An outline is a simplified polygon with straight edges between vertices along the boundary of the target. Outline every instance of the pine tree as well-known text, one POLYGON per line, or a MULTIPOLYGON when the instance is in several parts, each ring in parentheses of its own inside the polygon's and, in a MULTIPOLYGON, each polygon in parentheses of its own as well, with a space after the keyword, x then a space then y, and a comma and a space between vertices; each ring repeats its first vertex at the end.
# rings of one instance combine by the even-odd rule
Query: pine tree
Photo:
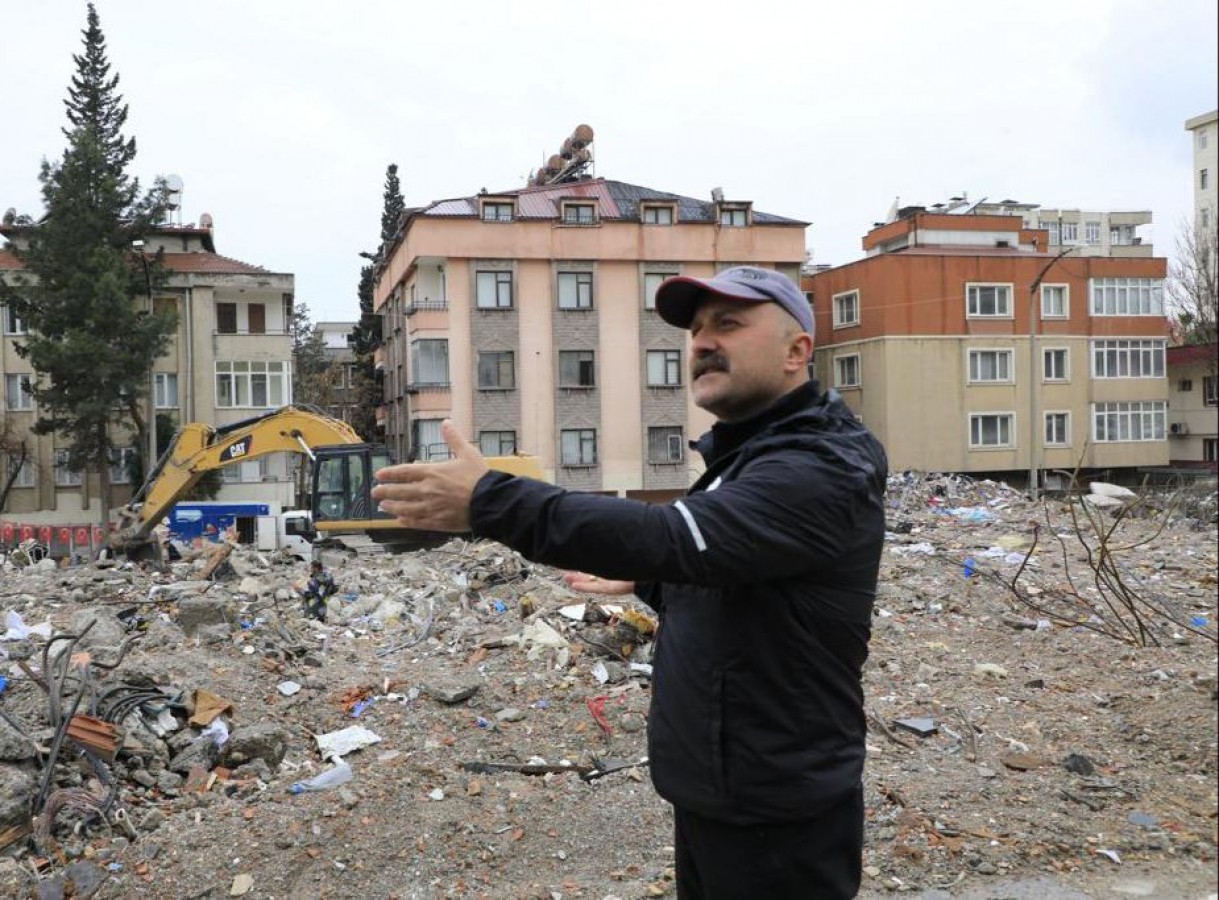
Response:
POLYGON ((110 465, 116 451, 115 433, 134 428, 140 450, 146 446, 147 427, 140 400, 148 394, 150 366, 165 351, 176 326, 174 314, 150 312, 148 298, 166 276, 159 255, 147 259, 132 252, 133 241, 143 238, 165 212, 163 183, 141 198, 139 184, 125 171, 135 155, 135 141, 122 136, 128 109, 116 91, 119 76, 110 77, 104 39, 94 6, 89 4, 84 53, 74 57, 77 69, 66 102, 71 129, 64 129, 69 142, 60 162, 43 162, 40 174, 45 215, 11 248, 24 267, 14 287, 0 290, 0 300, 12 304, 29 330, 28 336, 16 344, 17 352, 30 361, 37 375, 31 386, 38 410, 35 433, 56 433, 73 469, 97 471, 101 488, 101 520, 106 521, 110 504, 110 465))
POLYGON ((390 244, 396 237, 406 208, 399 181, 397 164, 387 166, 381 218, 380 246, 375 253, 361 253, 371 264, 362 267, 357 292, 361 316, 350 336, 351 346, 356 356, 356 364, 353 369, 355 400, 352 425, 367 440, 374 441, 376 429, 376 409, 382 402, 382 385, 375 369, 373 354, 382 344, 381 317, 374 312, 374 293, 376 268, 390 244))

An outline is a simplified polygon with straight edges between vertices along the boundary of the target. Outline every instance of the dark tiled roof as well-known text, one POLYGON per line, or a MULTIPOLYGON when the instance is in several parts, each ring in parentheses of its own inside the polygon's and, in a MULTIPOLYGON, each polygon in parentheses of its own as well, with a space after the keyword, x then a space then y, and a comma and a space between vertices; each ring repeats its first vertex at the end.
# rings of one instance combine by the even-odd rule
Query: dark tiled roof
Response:
MULTIPOLYGON (((521 219, 557 219, 561 214, 560 203, 561 199, 584 198, 596 200, 598 204, 598 217, 602 220, 639 221, 640 203, 651 201, 676 204, 678 223, 716 223, 717 219, 715 203, 618 181, 591 179, 583 181, 489 193, 484 196, 491 198, 515 198, 517 202, 517 216, 521 219)), ((419 210, 414 214, 431 217, 478 217, 481 194, 470 197, 441 200, 419 210)), ((751 217, 755 225, 807 225, 807 222, 755 210, 751 217)))

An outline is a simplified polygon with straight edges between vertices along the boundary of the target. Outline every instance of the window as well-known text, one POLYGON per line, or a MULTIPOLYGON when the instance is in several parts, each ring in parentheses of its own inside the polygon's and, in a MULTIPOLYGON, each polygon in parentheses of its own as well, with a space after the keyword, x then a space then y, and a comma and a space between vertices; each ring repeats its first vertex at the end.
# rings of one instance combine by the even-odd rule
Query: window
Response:
POLYGON ((510 351, 484 351, 478 353, 478 389, 511 389, 515 387, 514 353, 510 351))
POLYGON ((411 386, 449 386, 448 352, 448 341, 444 339, 421 339, 411 342, 411 386))
POLYGON ((1064 284, 1042 284, 1041 289, 1041 314, 1043 318, 1066 318, 1068 314, 1069 286, 1064 284))
POLYGON ((1078 242, 1078 223, 1064 222, 1061 225, 1061 243, 1065 245, 1068 244, 1073 244, 1078 242))
POLYGON ((412 433, 411 450, 411 459, 423 461, 436 461, 450 458, 451 453, 441 435, 442 419, 431 420, 419 419, 412 422, 411 427, 412 433))
POLYGON ((672 225, 674 222, 674 209, 672 206, 652 205, 643 205, 641 211, 641 219, 644 224, 663 225, 672 225))
POLYGON ((746 227, 748 224, 749 209, 742 207, 722 207, 720 211, 720 225, 726 227, 746 227))
POLYGON ((1043 350, 1043 381, 1066 381, 1070 378, 1068 366, 1069 360, 1068 350, 1064 348, 1048 348, 1043 350))
POLYGON ((1177 388, 1179 392, 1192 392, 1193 387, 1192 383, 1192 379, 1183 379, 1178 380, 1177 388))
POLYGON ((153 307, 154 313, 161 314, 172 314, 177 315, 177 298, 162 296, 154 298, 153 307))
POLYGON ((68 487, 80 486, 83 482, 83 475, 80 470, 69 468, 69 451, 65 449, 56 449, 53 453, 53 462, 55 473, 55 486, 68 487))
POLYGON ((1115 340, 1095 340, 1091 342, 1093 359, 1092 374, 1093 378, 1158 378, 1164 376, 1166 342, 1162 340, 1119 339, 1115 340))
POLYGON ((5 305, 3 313, 3 322, 4 334, 9 335, 23 335, 28 333, 27 329, 24 322, 20 318, 12 307, 5 305))
POLYGON ((1213 406, 1217 405, 1217 376, 1203 376, 1203 399, 1204 405, 1213 406))
POLYGON ((1095 278, 1090 281, 1091 291, 1091 316, 1124 316, 1147 315, 1159 317, 1163 315, 1163 280, 1150 278, 1095 278))
POLYGON ((835 381, 833 386, 843 388, 860 386, 860 356, 855 354, 836 357, 834 361, 835 366, 834 371, 835 381))
POLYGON ((513 296, 512 273, 508 271, 478 271, 476 275, 476 306, 480 309, 504 309, 511 308, 513 304, 513 296))
POLYGON ((216 375, 216 407, 239 407, 268 408, 281 406, 290 402, 290 384, 288 363, 283 361, 217 361, 215 365, 216 375))
POLYGON ((575 203, 567 202, 562 205, 562 222, 566 225, 591 225, 596 224, 596 208, 594 203, 575 203))
POLYGON ((501 202, 489 201, 482 204, 482 220, 486 222, 509 222, 513 221, 514 215, 514 208, 512 202, 501 202))
POLYGON ((19 456, 7 455, 5 459, 5 473, 6 477, 12 478, 12 487, 34 487, 37 480, 33 460, 27 456, 23 461, 19 456))
POLYGON ((268 472, 267 465, 268 460, 265 456, 261 458, 223 467, 220 471, 222 479, 225 483, 255 483, 263 481, 268 472))
POLYGON ((1011 284, 967 284, 967 317, 1011 317, 1012 313, 1011 300, 1011 284))
POLYGON ((1206 149, 1208 145, 1208 128, 1200 128, 1197 133, 1197 149, 1206 149))
POLYGON ((597 461, 596 444, 596 434, 594 429, 566 429, 560 431, 561 453, 561 463, 565 466, 588 466, 595 465, 597 461))
POLYGON ((515 431, 480 431, 479 436, 479 444, 480 452, 485 456, 501 456, 512 455, 516 453, 516 436, 515 431))
POLYGON ((111 484, 124 484, 131 483, 131 467, 136 457, 135 448, 129 447, 110 449, 110 464, 109 469, 111 484))
POLYGON ((1093 245, 1097 245, 1101 242, 1100 238, 1101 224, 1099 221, 1086 221, 1084 230, 1085 234, 1084 240, 1086 244, 1093 245))
POLYGON ((179 407, 178 382, 178 377, 176 373, 154 373, 154 394, 155 406, 160 409, 175 408, 179 407))
POLYGON ((559 351, 559 386, 563 388, 586 388, 595 386, 594 351, 559 351))
POLYGON ((647 309, 655 309, 655 303, 656 293, 660 285, 669 278, 674 276, 675 273, 645 273, 643 277, 644 279, 644 307, 647 309))
POLYGON ((216 302, 216 332, 222 334, 237 334, 237 304, 228 302, 216 302))
POLYGON ((1203 207, 1200 211, 1200 224, 1203 229, 1208 229, 1210 226, 1210 209, 1207 207, 1203 207))
POLYGON ((970 447, 975 448, 1005 448, 1013 446, 1012 442, 1014 415, 1010 413, 986 413, 970 415, 970 447))
POLYGON ((559 272, 558 277, 558 305, 560 309, 591 309, 593 304, 593 274, 589 272, 559 272))
POLYGON ((1012 350, 969 350, 969 382, 1010 382, 1012 378, 1012 350))
POLYGON ((1165 401, 1136 401, 1128 402, 1093 403, 1093 440, 1097 442, 1126 442, 1159 441, 1165 439, 1165 420, 1167 405, 1165 401))
POLYGON ((1059 245, 1060 241, 1060 230, 1057 222, 1043 223, 1048 233, 1048 245, 1059 245))
POLYGON ((1209 187, 1209 170, 1204 168, 1199 171, 1199 186, 1200 190, 1207 190, 1209 187))
POLYGON ((29 410, 34 409, 34 401, 30 387, 30 374, 5 374, 5 408, 10 411, 29 410))
POLYGON ((247 310, 248 334, 266 334, 266 309, 264 304, 260 303, 251 303, 247 305, 247 310))
POLYGON ((860 324, 859 292, 854 290, 834 295, 832 299, 833 315, 833 327, 842 327, 860 324))
POLYGON ((685 448, 682 428, 677 426, 648 427, 648 463, 653 464, 673 464, 683 462, 685 448))
POLYGON ((1219 461, 1219 439, 1211 438, 1205 438, 1203 441, 1203 462, 1214 463, 1219 461))
POLYGON ((681 385, 681 352, 677 350, 649 350, 646 355, 647 373, 647 385, 651 387, 675 387, 681 385))
POLYGON ((1070 412, 1046 412, 1044 416, 1044 445, 1049 446, 1066 446, 1070 444, 1070 412))

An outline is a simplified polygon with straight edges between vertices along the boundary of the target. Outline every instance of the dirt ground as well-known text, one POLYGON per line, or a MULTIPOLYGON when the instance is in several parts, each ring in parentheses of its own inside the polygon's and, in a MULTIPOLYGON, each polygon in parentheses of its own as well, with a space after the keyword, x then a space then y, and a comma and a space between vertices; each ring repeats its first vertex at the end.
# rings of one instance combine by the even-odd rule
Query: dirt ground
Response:
MULTIPOLYGON (((124 566, 5 566, 0 579, 0 610, 10 616, 1 659, 0 786, 43 813, 29 829, 0 801, 0 896, 20 897, 636 898, 673 896, 671 812, 651 789, 646 766, 649 630, 646 608, 630 598, 615 608, 564 588, 556 573, 492 544, 458 542, 404 556, 329 557, 339 590, 325 625, 304 618, 292 591, 306 565, 238 549, 213 581, 197 578, 205 559, 178 561, 166 575, 124 566), (62 742, 48 790, 116 796, 103 821, 68 802, 48 828, 37 794, 56 735, 39 634, 18 638, 13 616, 27 629, 44 622, 55 635, 104 618, 75 648, 62 696, 67 710, 83 682, 82 712, 119 684, 163 694, 123 717, 116 760, 90 761, 71 738, 62 742), (317 738, 357 726, 377 741, 344 753, 353 778, 326 791, 293 793, 290 786, 327 770, 317 738), (230 750, 185 721, 206 707, 204 691, 220 699, 230 750), (163 737, 144 726, 159 715, 173 725, 163 737), (122 808, 130 833, 113 817, 122 808)), ((1216 893, 1216 532, 1213 491, 1175 506, 1162 497, 1123 514, 1094 513, 1104 538, 1064 499, 1034 504, 1000 484, 951 477, 895 476, 889 484, 890 521, 865 682, 870 722, 864 896, 1212 898, 1216 893)))

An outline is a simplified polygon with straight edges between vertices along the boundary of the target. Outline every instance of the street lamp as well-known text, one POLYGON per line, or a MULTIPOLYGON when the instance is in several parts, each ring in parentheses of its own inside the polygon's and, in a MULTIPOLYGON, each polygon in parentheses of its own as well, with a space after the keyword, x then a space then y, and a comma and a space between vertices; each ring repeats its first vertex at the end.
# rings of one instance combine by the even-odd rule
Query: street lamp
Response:
POLYGON ((1048 272, 1057 262, 1076 248, 1068 246, 1044 265, 1029 287, 1028 298, 1030 363, 1029 374, 1030 378, 1029 391, 1030 395, 1029 426, 1029 454, 1028 487, 1031 500, 1037 500, 1039 493, 1039 442, 1041 438, 1040 429, 1038 424, 1039 388, 1041 377, 1038 364, 1038 334, 1037 327, 1038 317, 1036 313, 1035 304, 1037 291, 1048 272))

